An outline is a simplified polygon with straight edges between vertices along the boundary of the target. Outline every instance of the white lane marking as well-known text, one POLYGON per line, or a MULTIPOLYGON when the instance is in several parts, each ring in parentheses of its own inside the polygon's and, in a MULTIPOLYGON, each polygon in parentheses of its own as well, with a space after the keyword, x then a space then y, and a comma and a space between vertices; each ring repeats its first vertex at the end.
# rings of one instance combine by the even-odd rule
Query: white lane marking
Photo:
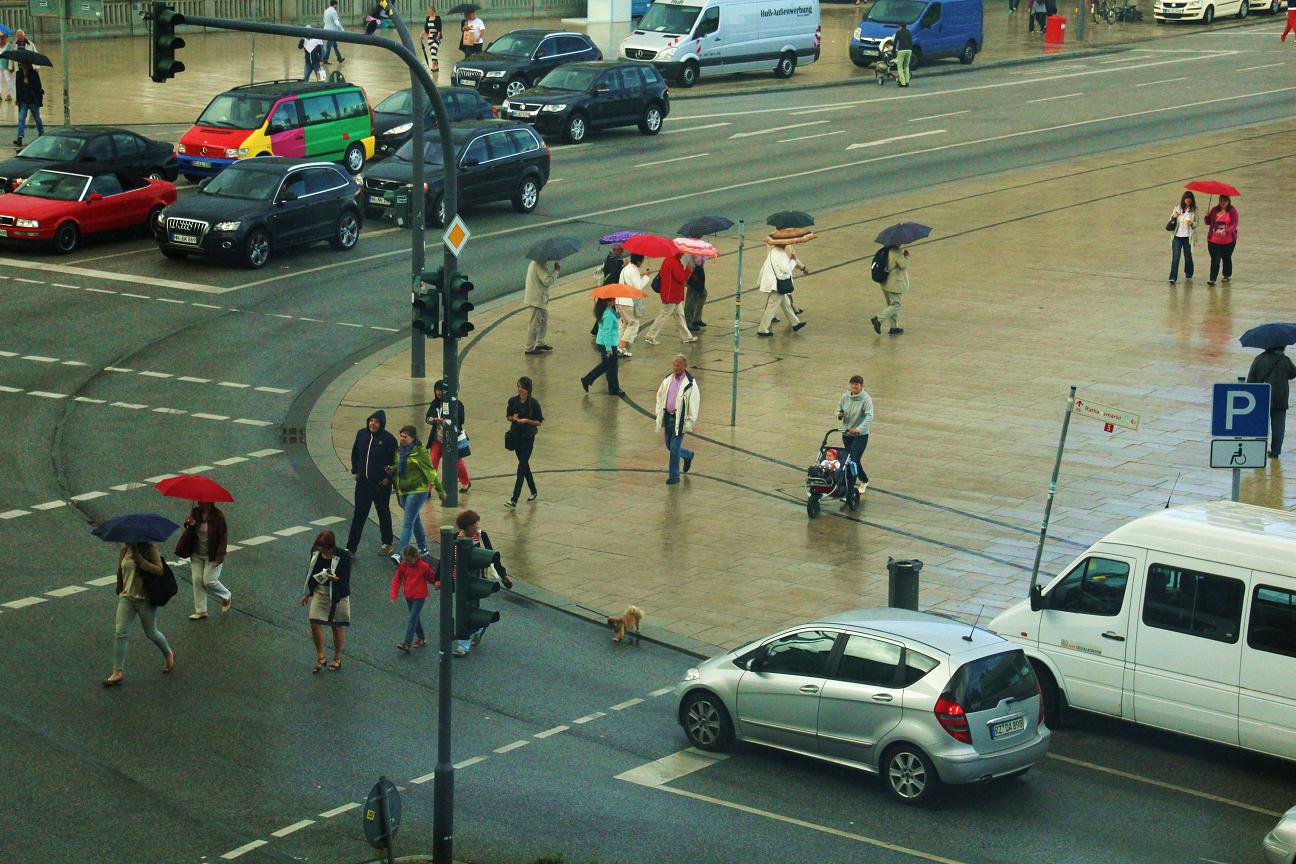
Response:
POLYGON ((260 535, 238 541, 241 546, 255 546, 274 541, 276 538, 272 536, 263 535, 260 535))
POLYGON ((174 377, 172 373, 168 373, 149 370, 143 370, 137 373, 142 376, 163 379, 174 377))
POLYGON ((354 809, 359 809, 362 805, 357 802, 353 802, 332 809, 319 814, 320 818, 331 818, 354 809))
POLYGON ((225 308, 218 305, 195 302, 191 301, 190 305, 195 307, 202 308, 218 310, 225 308))
POLYGON ((311 825, 315 824, 315 820, 309 819, 304 819, 276 831, 271 832, 271 836, 279 838, 285 837, 295 832, 311 825))
POLYGON ((673 163, 707 157, 709 153, 696 154, 668 159, 635 164, 633 167, 640 168, 673 163))
POLYGON ((68 275, 84 276, 99 281, 112 281, 197 292, 216 294, 225 293, 235 289, 144 276, 134 273, 124 273, 67 265, 56 264, 48 261, 42 261, 38 264, 22 259, 0 258, 0 266, 12 268, 22 271, 37 268, 43 271, 68 275))
POLYGON ((309 523, 321 527, 346 521, 343 517, 331 516, 329 517, 324 517, 320 519, 313 520, 309 523))
POLYGON ((147 405, 140 403, 130 403, 122 401, 118 401, 110 403, 112 407, 118 407, 133 410, 140 410, 148 407, 147 405))
POLYGON ((69 500, 78 502, 92 500, 102 497, 106 497, 109 493, 97 490, 71 496, 69 500))
POLYGON ((144 488, 146 484, 134 482, 128 482, 126 483, 114 485, 109 487, 111 490, 120 492, 123 491, 130 491, 135 489, 144 488))
POLYGON ((401 332, 401 328, 395 328, 377 325, 369 325, 369 329, 392 333, 401 332))
POLYGON ((778 143, 787 143, 837 135, 842 134, 846 134, 846 130, 837 130, 837 131, 813 134, 783 139, 779 139, 778 143))
POLYGON ((653 691, 649 695, 652 697, 658 697, 672 693, 675 688, 673 687, 664 687, 653 691))
POLYGON ((33 390, 28 391, 28 395, 44 398, 57 399, 67 398, 68 394, 58 393, 48 391, 33 390))
POLYGON ((227 466, 248 461, 247 457, 238 456, 218 460, 214 460, 213 464, 217 466, 227 466))
POLYGON ((122 373, 130 373, 136 371, 131 368, 125 367, 121 367, 107 366, 102 370, 107 372, 122 373))
POLYGON ((507 745, 497 748, 493 751, 497 754, 506 754, 531 744, 529 740, 519 740, 507 745))
POLYGON ((1248 811, 1272 817, 1282 816, 1280 812, 1205 792, 1077 759, 1049 752, 1048 758, 1152 786, 1248 811))
POLYGON ((569 730, 570 727, 566 725, 560 725, 535 734, 533 737, 542 740, 552 736, 569 730))
POLYGON ((116 584, 117 575, 111 575, 88 580, 86 580, 85 584, 98 587, 103 587, 116 584))
POLYGON ((610 707, 610 710, 619 711, 642 703, 646 700, 636 697, 610 707))
POLYGON ((615 779, 651 787, 657 787, 694 772, 708 768, 728 758, 727 754, 719 753, 710 753, 694 748, 689 748, 615 775, 615 779))
POLYGON ((77 396, 73 401, 91 404, 106 404, 107 400, 97 398, 81 396, 77 396))
POLYGON ((90 364, 81 361, 73 360, 61 360, 61 365, 76 367, 88 367, 90 364))
POLYGON ((605 712, 597 711, 588 715, 572 720, 571 723, 577 725, 582 725, 602 717, 607 716, 605 712))
POLYGON ((149 295, 145 295, 134 293, 126 292, 122 291, 124 292, 120 292, 121 296, 137 299, 152 300, 153 298, 149 295))
POLYGON ((105 289, 90 287, 86 287, 80 290, 90 291, 94 293, 109 294, 117 294, 116 290, 105 289))
POLYGON ((251 385, 244 383, 226 381, 218 382, 218 386, 230 388, 243 389, 249 388, 251 385))
POLYGON ((410 780, 410 784, 419 785, 435 779, 435 771, 410 780))
POLYGON ((56 500, 34 505, 32 505, 32 510, 39 510, 43 511, 50 510, 66 506, 66 502, 62 500, 56 500))
POLYGON ((188 413, 187 410, 164 407, 158 407, 151 410, 155 413, 174 415, 182 415, 188 413))
POLYGON ((313 529, 307 526, 299 526, 301 525, 275 531, 273 533, 281 537, 288 537, 312 531, 313 529))
POLYGON ((80 585, 70 585, 60 588, 44 592, 48 595, 54 597, 64 597, 90 590, 80 585))
POLYGON ((5 385, 0 385, 0 392, 8 393, 12 393, 16 394, 25 392, 21 388, 17 388, 5 385))
POLYGON ((789 116, 800 116, 819 113, 834 112, 841 112, 842 106, 838 105, 829 105, 825 106, 789 112, 789 116))
POLYGON ((867 142, 861 142, 850 145, 846 148, 848 151, 856 149, 874 147, 899 141, 916 138, 946 133, 947 130, 941 129, 927 130, 922 132, 890 137, 867 142))
POLYGON ((203 464, 182 469, 177 473, 184 475, 190 475, 203 473, 207 471, 214 470, 212 466, 203 464))
POLYGON ((906 122, 919 122, 929 120, 939 119, 963 114, 970 113, 970 110, 958 110, 960 111, 955 111, 915 118, 911 118, 906 122))
POLYGON ((354 328, 362 328, 366 325, 350 322, 337 322, 339 326, 349 327, 354 328))
POLYGON ((200 412, 193 412, 190 416, 200 419, 219 421, 224 421, 230 419, 228 415, 223 415, 200 412))
POLYGON ((258 386, 254 388, 256 391, 282 395, 283 394, 287 394, 291 392, 289 389, 276 387, 264 386, 258 386))
POLYGON ((1135 84, 1136 87, 1143 87, 1188 80, 1188 76, 1179 77, 1135 84))
POLYGON ((164 480, 179 476, 178 474, 172 473, 164 473, 166 474, 157 475, 153 477, 144 478, 145 483, 154 484, 159 483, 164 480))
POLYGON ((284 452, 282 449, 263 449, 262 450, 254 451, 246 455, 256 458, 262 458, 267 456, 280 454, 284 452))
POLYGON ((1057 100, 1070 98, 1083 95, 1081 92, 1048 97, 1027 100, 1027 104, 1037 103, 1057 100))
POLYGON ((19 517, 25 515, 30 515, 30 511, 18 509, 13 509, 0 513, 0 520, 7 520, 19 517))
MULTIPOLYGON (((1085 69, 1084 64, 1067 64, 1054 66, 1049 71, 1054 72, 1066 70, 1085 69)), ((1031 69, 1018 71, 1011 71, 1006 74, 1016 76, 1035 76, 1039 74, 1039 68, 1035 67, 1031 69)))
POLYGON ((39 355, 23 355, 21 359, 38 362, 49 363, 57 362, 58 358, 39 355))
POLYGON ((484 756, 475 756, 456 763, 455 762, 453 767, 457 770, 461 770, 476 764, 487 761, 488 757, 484 756))
POLYGON ((266 421, 244 418, 237 418, 232 421, 237 424, 250 425, 260 427, 265 427, 275 425, 270 421, 266 421))
POLYGON ((818 120, 780 126, 748 132, 738 133, 729 136, 730 140, 741 138, 762 136, 786 130, 830 123, 830 120, 818 120))
MULTIPOLYGON (((146 404, 118 401, 110 403, 111 407, 115 407, 132 410, 143 410, 148 409, 156 413, 175 415, 182 415, 188 413, 183 409, 163 407, 150 408, 146 404)), ((63 394, 37 390, 27 391, 17 388, 0 385, 0 392, 28 395, 39 398, 58 399, 67 398, 67 394, 63 394)), ((238 418, 231 421, 237 424, 265 427, 274 425, 274 422, 245 418, 238 418)), ((188 416, 203 419, 221 421, 231 420, 227 415, 220 415, 194 412, 188 416)), ((76 401, 102 405, 105 400, 94 400, 78 396, 76 401)))
MULTIPOLYGON (((698 131, 717 128, 732 125, 732 123, 726 122, 720 122, 693 127, 689 127, 680 129, 675 129, 663 130, 662 134, 675 134, 698 131)), ((551 180, 550 182, 559 182, 551 180)))
POLYGON ((18 277, 12 277, 13 281, 26 283, 31 284, 41 285, 45 284, 43 280, 36 280, 28 278, 18 277))
POLYGON ((227 860, 232 860, 241 856, 262 846, 267 845, 268 841, 262 839, 258 839, 228 852, 224 853, 221 858, 227 860))
MULTIPOLYGON (((1 603, 0 605, 12 609, 18 609, 27 607, 41 603, 47 602, 46 598, 40 597, 25 597, 17 600, 1 603)), ((114 582, 116 578, 114 575, 114 582)))
POLYGON ((1283 61, 1276 63, 1272 63, 1232 70, 1235 72, 1246 72, 1286 65, 1283 61))
POLYGON ((200 383, 204 384, 209 383, 211 379, 192 376, 179 376, 176 380, 192 383, 200 383))

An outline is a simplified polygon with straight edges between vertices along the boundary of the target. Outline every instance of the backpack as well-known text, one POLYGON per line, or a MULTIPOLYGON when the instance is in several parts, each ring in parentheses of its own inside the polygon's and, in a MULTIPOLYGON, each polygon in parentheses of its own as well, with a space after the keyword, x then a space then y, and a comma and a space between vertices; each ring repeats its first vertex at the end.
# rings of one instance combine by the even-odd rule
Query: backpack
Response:
POLYGON ((888 264, 888 259, 889 247, 883 246, 873 255, 870 271, 871 278, 875 283, 882 284, 886 283, 889 275, 888 264))

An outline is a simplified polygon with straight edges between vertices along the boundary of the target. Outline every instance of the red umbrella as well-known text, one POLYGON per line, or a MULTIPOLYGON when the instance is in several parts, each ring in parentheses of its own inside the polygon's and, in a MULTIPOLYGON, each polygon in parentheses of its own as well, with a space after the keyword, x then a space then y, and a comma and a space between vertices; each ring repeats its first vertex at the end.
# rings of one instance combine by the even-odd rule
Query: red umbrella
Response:
POLYGON ((1184 188, 1191 191, 1196 191, 1211 195, 1225 195, 1233 197, 1239 197, 1240 193, 1237 188, 1231 185, 1217 181, 1209 180, 1203 181, 1194 181, 1186 184, 1184 188))
POLYGON ((623 248, 628 254, 640 254, 650 258, 662 258, 673 257, 680 252, 674 241, 668 238, 656 235, 646 234, 638 234, 624 241, 623 248))
POLYGON ((200 475, 183 475, 165 479, 155 484, 155 488, 167 497, 173 497, 203 503, 234 502, 232 496, 227 490, 211 479, 200 475))

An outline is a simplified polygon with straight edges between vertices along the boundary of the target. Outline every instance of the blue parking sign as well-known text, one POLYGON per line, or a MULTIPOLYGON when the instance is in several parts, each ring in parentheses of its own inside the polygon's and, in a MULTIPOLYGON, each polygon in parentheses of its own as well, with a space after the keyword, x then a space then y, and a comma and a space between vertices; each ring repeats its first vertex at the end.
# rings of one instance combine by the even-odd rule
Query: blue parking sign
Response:
POLYGON ((1213 388, 1212 437, 1268 438, 1269 433, 1270 397, 1270 384, 1233 383, 1229 384, 1215 384, 1213 388))

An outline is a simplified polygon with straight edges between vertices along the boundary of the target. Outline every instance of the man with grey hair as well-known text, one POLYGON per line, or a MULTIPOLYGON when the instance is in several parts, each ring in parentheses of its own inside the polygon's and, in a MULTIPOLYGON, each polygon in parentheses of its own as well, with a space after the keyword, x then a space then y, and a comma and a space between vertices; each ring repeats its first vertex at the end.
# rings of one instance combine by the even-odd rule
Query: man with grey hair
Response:
POLYGON ((544 341, 547 333, 549 294, 550 289, 556 281, 560 270, 559 261, 552 261, 552 272, 548 266, 548 262, 529 261, 526 275, 523 302, 531 311, 524 354, 541 354, 554 349, 544 341))
POLYGON ((700 408, 700 390, 695 380, 687 370, 688 360, 683 354, 676 354, 673 363, 673 372, 661 382, 656 397, 655 416, 656 428, 663 431, 665 445, 669 454, 669 475, 666 483, 670 485, 680 483, 680 460, 683 459, 683 473, 689 473, 695 454, 682 446, 684 434, 691 432, 700 408))

